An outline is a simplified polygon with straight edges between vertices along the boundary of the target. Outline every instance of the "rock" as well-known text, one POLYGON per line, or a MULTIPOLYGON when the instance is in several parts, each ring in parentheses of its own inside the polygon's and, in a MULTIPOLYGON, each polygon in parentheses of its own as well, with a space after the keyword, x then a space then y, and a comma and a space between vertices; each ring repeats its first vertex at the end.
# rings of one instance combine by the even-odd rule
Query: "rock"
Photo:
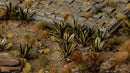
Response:
POLYGON ((105 12, 110 14, 111 13, 116 9, 110 7, 106 7, 102 10, 105 12))
POLYGON ((9 55, 0 55, 0 66, 14 66, 19 64, 20 63, 19 59, 9 55))
POLYGON ((100 14, 94 14, 93 17, 94 18, 98 19, 102 17, 102 15, 100 14))
POLYGON ((0 52, 0 73, 3 72, 7 72, 5 73, 9 72, 10 73, 14 72, 17 73, 15 72, 19 73, 21 71, 24 64, 24 63, 23 59, 20 59, 12 56, 7 53, 3 53, 1 54, 0 52))
POLYGON ((21 21, 15 20, 9 20, 8 23, 9 26, 10 24, 11 28, 18 27, 21 23, 21 21))
POLYGON ((128 0, 119 0, 120 2, 127 3, 130 1, 128 0))
POLYGON ((127 71, 123 73, 130 73, 130 68, 127 64, 123 63, 118 67, 117 71, 121 72, 122 73, 122 71, 127 71))
POLYGON ((94 5, 99 8, 102 8, 106 5, 104 3, 101 3, 94 5))
POLYGON ((71 71, 74 73, 79 71, 79 69, 77 65, 71 65, 71 71))
POLYGON ((101 71, 106 70, 108 70, 113 66, 111 62, 109 61, 105 61, 107 62, 102 63, 100 67, 100 69, 101 71))

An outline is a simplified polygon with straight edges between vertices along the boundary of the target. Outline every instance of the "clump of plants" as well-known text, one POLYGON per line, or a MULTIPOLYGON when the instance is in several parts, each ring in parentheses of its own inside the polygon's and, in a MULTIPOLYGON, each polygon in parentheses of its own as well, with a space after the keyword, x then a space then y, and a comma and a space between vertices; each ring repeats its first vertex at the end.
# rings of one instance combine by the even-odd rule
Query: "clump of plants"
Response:
POLYGON ((32 50, 32 45, 30 46, 27 44, 22 45, 20 44, 19 48, 20 46, 20 57, 23 58, 27 58, 27 60, 30 56, 30 54, 32 50))
POLYGON ((102 54, 95 52, 91 53, 89 56, 89 60, 90 64, 89 69, 91 72, 96 73, 94 72, 98 73, 100 64, 100 55, 102 54))
POLYGON ((13 44, 11 43, 7 43, 7 39, 5 38, 1 39, 0 40, 0 51, 2 51, 10 49, 12 46, 13 48, 13 44))
POLYGON ((64 19, 65 20, 69 18, 70 14, 69 12, 64 12, 61 14, 64 19))
POLYGON ((94 38, 94 34, 95 32, 94 28, 89 28, 85 26, 82 26, 78 28, 79 29, 75 31, 75 35, 76 41, 84 46, 86 46, 90 44, 94 38))
POLYGON ((70 34, 66 32, 67 33, 64 33, 63 39, 62 39, 58 37, 54 37, 56 38, 56 42, 58 42, 63 53, 66 59, 67 58, 68 58, 71 54, 73 51, 75 46, 74 41, 74 34, 70 34))
POLYGON ((17 12, 16 11, 18 7, 18 5, 14 4, 11 2, 7 3, 5 3, 5 8, 2 8, 5 12, 3 16, 7 16, 6 17, 7 20, 12 18, 16 16, 17 12))
POLYGON ((18 16, 19 18, 22 22, 32 20, 32 18, 35 14, 35 12, 30 13, 27 11, 28 12, 23 11, 25 10, 23 9, 20 7, 19 6, 18 16))
POLYGON ((95 41, 92 45, 93 50, 97 52, 99 52, 103 50, 104 50, 105 46, 104 41, 101 41, 101 40, 98 36, 95 40, 95 41))
POLYGON ((41 34, 41 38, 43 39, 47 38, 49 33, 47 31, 43 31, 41 34))
POLYGON ((105 4, 107 7, 111 7, 115 8, 117 5, 117 1, 113 0, 106 0, 105 3, 105 4))
POLYGON ((56 36, 60 36, 58 37, 63 38, 64 33, 67 31, 68 24, 66 23, 68 22, 61 21, 58 25, 58 23, 54 21, 54 24, 50 24, 50 28, 54 31, 53 35, 56 36))
POLYGON ((34 45, 36 41, 36 40, 33 36, 31 39, 30 37, 28 41, 27 39, 28 44, 30 45, 34 45))
POLYGON ((85 13, 84 17, 87 19, 91 17, 92 17, 92 13, 88 12, 86 13, 85 13))
POLYGON ((126 19, 127 19, 127 16, 124 14, 117 14, 117 16, 115 16, 119 19, 123 19, 121 20, 126 19))
POLYGON ((124 20, 123 22, 125 23, 122 23, 122 27, 123 28, 119 29, 119 33, 121 34, 125 33, 129 35, 130 33, 130 21, 128 20, 124 20))
POLYGON ((71 33, 74 33, 75 35, 75 41, 76 41, 86 47, 88 45, 91 43, 91 39, 92 41, 95 37, 94 34, 95 32, 94 27, 90 28, 84 25, 80 26, 82 25, 78 25, 78 23, 74 18, 72 21, 72 24, 70 24, 70 29, 71 33))
POLYGON ((78 64, 82 61, 83 57, 82 53, 80 51, 76 51, 72 53, 71 58, 70 56, 71 61, 73 61, 77 64, 78 64))
POLYGON ((31 6, 30 0, 25 0, 24 3, 27 8, 26 12, 24 8, 23 10, 20 6, 17 5, 19 4, 13 4, 12 2, 6 3, 5 4, 4 6, 6 6, 1 9, 4 10, 1 15, 3 15, 0 17, 5 16, 7 22, 9 19, 20 19, 23 23, 23 21, 27 21, 31 20, 33 15, 35 15, 35 12, 32 12, 32 13, 28 11, 29 9, 30 4, 31 6))

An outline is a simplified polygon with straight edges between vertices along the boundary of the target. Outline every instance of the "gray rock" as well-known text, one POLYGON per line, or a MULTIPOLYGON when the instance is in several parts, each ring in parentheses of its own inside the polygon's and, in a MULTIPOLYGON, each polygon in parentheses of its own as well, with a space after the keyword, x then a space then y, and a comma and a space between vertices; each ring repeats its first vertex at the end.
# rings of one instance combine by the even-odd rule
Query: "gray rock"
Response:
POLYGON ((101 3, 94 5, 99 8, 102 8, 106 5, 104 3, 101 3))
POLYGON ((76 0, 64 0, 70 3, 76 0))
POLYGON ((86 19, 82 17, 78 17, 78 21, 80 22, 84 22, 86 19))
POLYGON ((64 19, 64 18, 60 16, 56 16, 56 20, 63 21, 64 19))
POLYGON ((106 7, 102 10, 105 12, 110 14, 111 13, 116 9, 110 7, 106 7))
POLYGON ((127 3, 130 1, 128 0, 119 0, 120 2, 127 3))
POLYGON ((94 14, 93 17, 94 18, 98 19, 102 17, 102 15, 100 14, 94 14))
POLYGON ((90 10, 91 8, 92 7, 88 5, 84 5, 80 7, 80 10, 86 12, 90 10))

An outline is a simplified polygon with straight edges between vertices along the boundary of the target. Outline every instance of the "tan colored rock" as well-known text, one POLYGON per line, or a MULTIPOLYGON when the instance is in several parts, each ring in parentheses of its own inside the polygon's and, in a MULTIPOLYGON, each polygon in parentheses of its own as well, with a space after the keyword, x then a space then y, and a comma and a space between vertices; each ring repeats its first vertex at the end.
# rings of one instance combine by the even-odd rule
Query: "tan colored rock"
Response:
POLYGON ((7 53, 0 53, 0 73, 3 72, 8 72, 13 73, 11 72, 20 73, 21 72, 23 65, 24 67, 24 63, 23 59, 17 58, 12 56, 7 53))
POLYGON ((9 55, 0 55, 0 66, 14 66, 19 64, 20 63, 19 59, 9 55))

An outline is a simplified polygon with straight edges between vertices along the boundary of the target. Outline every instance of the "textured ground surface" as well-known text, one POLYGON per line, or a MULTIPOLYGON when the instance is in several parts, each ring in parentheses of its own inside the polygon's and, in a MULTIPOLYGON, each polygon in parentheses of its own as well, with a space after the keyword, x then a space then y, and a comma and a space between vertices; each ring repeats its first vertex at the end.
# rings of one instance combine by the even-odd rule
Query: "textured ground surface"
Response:
MULTIPOLYGON (((109 13, 115 13, 115 16, 120 13, 127 14, 127 15, 130 14, 130 11, 126 10, 127 3, 128 5, 130 2, 129 0, 114 0, 117 1, 117 6, 113 8, 114 7, 109 7, 105 6, 105 2, 108 0, 44 0, 39 3, 41 4, 38 4, 38 3, 34 1, 36 0, 30 0, 33 2, 31 8, 30 6, 30 11, 35 11, 36 13, 36 15, 34 17, 35 20, 39 21, 43 20, 47 22, 51 22, 55 20, 57 21, 64 20, 61 14, 65 12, 71 13, 70 14, 71 17, 69 19, 74 18, 79 21, 77 22, 82 25, 83 24, 90 26, 90 27, 94 25, 99 28, 103 30, 105 28, 107 28, 110 33, 112 31, 111 28, 112 26, 118 23, 119 25, 119 20, 115 18, 110 18, 107 14, 107 13, 111 14, 109 13), (93 6, 95 6, 99 8, 101 8, 101 12, 95 14, 93 13, 91 18, 90 18, 86 20, 84 17, 85 13, 88 12, 93 12, 95 10, 93 6), (35 7, 33 6, 36 5, 35 7)), ((1 0, 0 4, 1 6, 3 2, 11 1, 15 3, 19 3, 19 1, 17 0, 1 0)), ((20 4, 18 5, 21 6, 25 8, 25 7, 22 3, 20 4)), ((112 29, 114 30, 113 28, 115 28, 114 26, 112 29)))

